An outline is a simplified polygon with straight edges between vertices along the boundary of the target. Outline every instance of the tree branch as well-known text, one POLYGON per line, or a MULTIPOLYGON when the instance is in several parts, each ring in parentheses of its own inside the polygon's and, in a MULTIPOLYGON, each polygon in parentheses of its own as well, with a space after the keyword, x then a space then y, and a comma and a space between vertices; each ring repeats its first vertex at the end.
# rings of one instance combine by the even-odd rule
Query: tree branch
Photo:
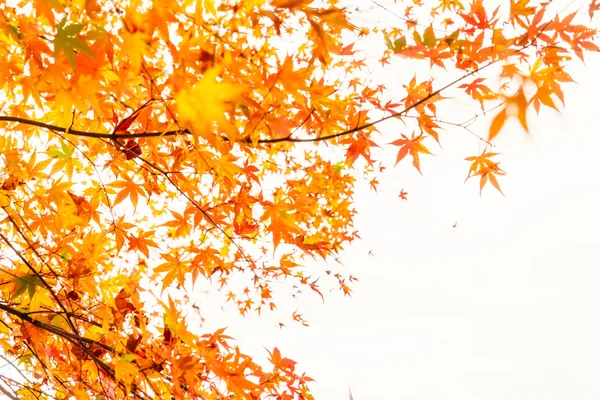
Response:
MULTIPOLYGON (((504 59, 499 57, 472 71, 465 74, 431 93, 422 99, 400 111, 374 121, 346 130, 333 134, 321 137, 300 139, 290 137, 291 133, 288 137, 273 139, 260 139, 256 142, 263 144, 285 142, 297 143, 312 142, 320 142, 351 134, 369 128, 387 120, 399 117, 418 106, 426 102, 450 87, 504 59)), ((152 132, 130 133, 119 134, 115 132, 111 133, 89 132, 66 128, 25 118, 0 115, 0 122, 15 122, 38 127, 48 130, 52 130, 76 136, 109 139, 171 136, 185 134, 191 134, 191 131, 187 129, 170 130, 162 132, 152 132)), ((522 46, 518 49, 514 50, 513 54, 519 53, 534 44, 550 23, 547 23, 530 42, 522 46)), ((225 141, 229 141, 228 137, 220 136, 225 141)), ((245 143, 252 143, 246 138, 245 143)))

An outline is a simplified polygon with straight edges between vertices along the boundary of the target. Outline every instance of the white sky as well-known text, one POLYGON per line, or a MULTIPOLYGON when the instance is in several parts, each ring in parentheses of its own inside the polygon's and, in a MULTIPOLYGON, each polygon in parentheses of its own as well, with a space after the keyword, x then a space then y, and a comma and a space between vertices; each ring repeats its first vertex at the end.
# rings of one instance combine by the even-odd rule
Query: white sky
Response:
MULTIPOLYGON (((480 152, 478 141, 463 131, 451 131, 442 136, 443 149, 430 145, 436 157, 422 158, 423 177, 418 175, 407 160, 382 181, 380 192, 369 191, 365 182, 357 192, 356 202, 359 213, 357 224, 363 239, 341 256, 346 269, 360 278, 351 298, 327 292, 325 305, 317 296, 306 296, 277 305, 291 312, 298 307, 311 324, 309 328, 291 324, 279 330, 277 318, 271 314, 238 318, 232 308, 231 312, 201 307, 210 329, 228 326, 228 334, 238 339, 243 351, 260 359, 268 357, 265 348, 279 347, 283 355, 298 361, 298 368, 317 380, 312 389, 317 399, 348 399, 348 387, 356 400, 393 399, 437 400, 442 399, 524 399, 597 399, 600 395, 600 321, 598 317, 600 272, 600 156, 600 100, 600 56, 587 56, 587 68, 575 61, 569 73, 580 83, 565 86, 567 108, 560 114, 550 111, 530 115, 531 136, 527 136, 511 121, 496 140, 502 168, 509 173, 500 182, 506 197, 487 187, 480 198, 476 179, 463 184, 469 165, 463 158, 480 152), (396 197, 402 187, 409 192, 409 201, 403 202, 396 197)), ((480 133, 486 131, 490 118, 479 122, 480 133)))

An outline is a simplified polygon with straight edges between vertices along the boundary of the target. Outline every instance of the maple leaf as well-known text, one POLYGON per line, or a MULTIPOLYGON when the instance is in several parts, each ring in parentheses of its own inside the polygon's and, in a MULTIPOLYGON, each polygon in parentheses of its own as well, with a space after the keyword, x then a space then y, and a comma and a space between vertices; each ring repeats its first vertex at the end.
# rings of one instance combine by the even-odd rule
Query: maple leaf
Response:
POLYGON ((13 279, 14 287, 13 291, 11 295, 11 299, 17 298, 22 294, 26 292, 28 293, 30 300, 34 297, 37 287, 43 287, 43 284, 39 277, 35 274, 28 274, 13 279))
POLYGON ((62 52, 71 65, 74 70, 76 69, 76 59, 75 61, 76 51, 80 51, 88 55, 93 56, 94 54, 90 47, 77 35, 84 29, 84 25, 80 24, 72 24, 66 25, 67 21, 66 17, 61 20, 57 26, 57 32, 54 39, 54 51, 55 55, 59 55, 62 52))
POLYGON ((124 49, 127 49, 127 56, 129 59, 131 67, 131 70, 136 72, 140 71, 142 65, 143 59, 148 47, 147 36, 144 32, 125 32, 123 35, 124 49))
POLYGON ((590 21, 594 16, 595 12, 600 11, 600 0, 592 0, 589 6, 588 10, 588 14, 590 18, 590 21))
POLYGON ((214 3, 214 0, 198 0, 196 3, 196 18, 200 21, 202 21, 204 14, 204 10, 208 11, 208 12, 214 16, 216 16, 216 11, 214 3))
POLYGON ((489 131, 488 140, 492 140, 500 131, 505 123, 505 122, 507 118, 507 112, 506 107, 503 107, 501 111, 494 117, 491 123, 489 131))
POLYGON ((130 179, 126 179, 128 180, 115 182, 114 187, 121 188, 117 195, 115 199, 115 204, 121 203, 124 199, 129 198, 135 209, 137 206, 139 195, 144 195, 145 193, 144 188, 130 179))
POLYGON ((147 257, 149 257, 149 251, 148 247, 152 247, 156 248, 159 246, 152 240, 153 232, 141 232, 138 236, 128 235, 129 243, 129 250, 137 249, 139 251, 147 257))
POLYGON ((529 132, 527 121, 527 108, 529 103, 526 98, 522 86, 514 96, 507 99, 504 106, 498 114, 493 119, 490 126, 488 140, 490 141, 497 136, 508 118, 516 114, 517 119, 526 132, 529 132))
POLYGON ((51 26, 55 27, 55 18, 53 10, 55 9, 60 12, 63 8, 60 2, 56 0, 36 0, 35 5, 36 15, 38 18, 43 16, 48 20, 51 26))
POLYGON ((163 254, 162 256, 165 262, 156 267, 154 271, 156 274, 164 272, 168 273, 163 277, 162 282, 162 286, 161 290, 163 291, 172 284, 176 280, 182 286, 185 282, 185 275, 188 271, 189 266, 187 262, 182 261, 179 256, 173 256, 169 254, 163 254))
POLYGON ((492 161, 490 158, 498 155, 498 153, 488 152, 484 151, 478 156, 467 157, 465 160, 472 162, 468 175, 465 181, 474 176, 480 176, 480 194, 488 179, 497 190, 504 195, 500 188, 496 175, 505 175, 505 172, 499 168, 499 163, 492 161))
POLYGON ((400 198, 405 201, 408 200, 407 197, 408 192, 405 192, 404 189, 402 189, 399 194, 399 198, 400 198))
POLYGON ((142 150, 141 148, 134 139, 128 139, 124 146, 123 146, 122 150, 125 154, 126 159, 128 160, 133 159, 138 157, 142 154, 142 150))
POLYGON ((90 18, 95 19, 99 19, 100 16, 102 11, 102 7, 101 6, 98 2, 98 0, 85 0, 84 7, 86 12, 90 18))
POLYGON ((369 181, 369 183, 370 189, 376 192, 377 191, 377 187, 379 183, 379 181, 375 178, 374 178, 369 181))
POLYGON ((135 308, 131 302, 129 300, 131 297, 130 293, 128 293, 125 289, 121 289, 117 295, 114 300, 115 304, 115 305, 119 311, 123 313, 127 313, 132 311, 136 309, 135 308))
POLYGON ((496 98, 496 95, 490 90, 488 86, 481 84, 486 80, 483 78, 477 78, 468 84, 462 84, 457 87, 464 88, 466 93, 470 95, 474 99, 478 100, 483 107, 484 101, 488 100, 492 100, 496 98))
POLYGON ((428 154, 432 154, 421 142, 424 138, 424 136, 420 135, 416 137, 409 138, 403 134, 401 134, 402 138, 394 141, 389 144, 395 145, 400 147, 397 156, 395 164, 397 164, 410 154, 413 159, 413 166, 421 173, 422 173, 420 169, 419 153, 428 154))
POLYGON ((237 137, 237 131, 233 123, 226 118, 227 111, 229 103, 239 98, 243 90, 238 86, 218 79, 221 71, 219 68, 213 68, 205 72, 201 80, 190 89, 179 92, 175 99, 179 116, 179 120, 189 126, 194 134, 201 136, 209 140, 209 142, 214 143, 214 137, 210 134, 213 121, 234 141, 237 137))
POLYGON ((174 235, 176 237, 180 237, 189 234, 191 227, 189 222, 189 218, 187 215, 179 213, 175 211, 171 211, 171 213, 175 219, 174 220, 165 222, 164 225, 176 229, 174 235))
POLYGON ((292 212, 292 207, 282 201, 275 202, 265 202, 263 205, 265 211, 261 218, 261 221, 270 220, 269 229, 273 236, 273 243, 275 248, 277 247, 283 238, 288 239, 290 233, 296 233, 301 234, 302 232, 297 225, 295 221, 295 217, 292 212))
POLYGON ((387 35, 385 39, 387 47, 395 53, 400 53, 405 49, 407 45, 407 41, 405 37, 403 36, 396 38, 393 43, 387 35))
POLYGON ((372 160, 370 156, 370 147, 379 147, 376 143, 371 140, 365 135, 359 135, 355 138, 349 137, 342 142, 345 144, 350 144, 346 151, 346 160, 350 166, 361 156, 368 162, 366 163, 372 164, 372 160))
POLYGON ((430 24, 430 26, 426 28, 423 34, 423 44, 428 47, 432 47, 435 46, 437 39, 436 39, 434 30, 432 26, 430 24))
MULTIPOLYGON (((132 113, 121 121, 116 123, 115 127, 113 132, 121 134, 128 131, 128 130, 132 124, 137 118, 142 111, 147 107, 148 103, 146 103, 132 113)), ((116 115, 113 110, 113 120, 117 119, 116 115)))

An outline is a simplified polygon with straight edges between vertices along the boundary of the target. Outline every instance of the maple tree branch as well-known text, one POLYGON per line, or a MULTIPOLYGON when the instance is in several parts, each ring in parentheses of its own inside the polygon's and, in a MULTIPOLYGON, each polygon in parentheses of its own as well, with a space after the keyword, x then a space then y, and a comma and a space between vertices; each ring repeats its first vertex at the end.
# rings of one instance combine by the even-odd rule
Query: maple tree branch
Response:
MULTIPOLYGON (((347 135, 369 128, 387 120, 399 117, 411 110, 431 99, 445 90, 453 86, 467 78, 493 65, 503 59, 500 58, 490 61, 486 64, 469 72, 438 89, 411 105, 400 111, 371 122, 358 126, 354 128, 329 135, 316 138, 297 139, 289 138, 272 139, 258 140, 259 143, 295 142, 297 143, 310 142, 319 142, 347 135)), ((538 38, 545 30, 550 23, 549 21, 537 34, 532 40, 518 49, 514 50, 513 54, 520 52, 535 44, 538 38)))
POLYGON ((40 399, 42 395, 46 396, 48 398, 54 399, 58 399, 57 397, 44 392, 41 390, 36 388, 29 385, 33 385, 27 378, 11 361, 6 359, 7 358, 1 357, 27 381, 28 385, 22 382, 19 382, 4 375, 0 376, 0 379, 9 386, 11 384, 20 386, 31 393, 36 399, 40 399))
POLYGON ((89 320, 85 316, 76 314, 72 312, 59 311, 47 309, 46 310, 30 311, 24 313, 28 315, 42 314, 67 315, 73 318, 86 323, 92 325, 99 327, 103 327, 99 322, 89 320))
MULTIPOLYGON (((53 325, 37 320, 30 316, 29 313, 20 311, 3 303, 0 303, 0 309, 25 321, 35 326, 64 338, 70 341, 74 340, 103 348, 105 350, 115 353, 113 348, 102 343, 82 336, 78 334, 73 334, 53 325)), ((81 343, 76 344, 81 345, 81 343)))
MULTIPOLYGON (((400 111, 365 124, 333 134, 315 138, 291 138, 291 133, 288 137, 272 139, 260 139, 256 142, 262 144, 286 142, 299 143, 320 142, 351 134, 369 128, 387 120, 399 117, 420 105, 428 101, 445 90, 453 86, 467 78, 493 65, 503 59, 499 58, 491 61, 486 64, 469 72, 438 89, 432 92, 422 99, 400 111)), ((44 129, 57 131, 77 136, 109 139, 155 137, 171 136, 192 133, 187 128, 157 132, 126 133, 120 134, 115 132, 109 133, 89 132, 66 128, 38 121, 25 118, 0 115, 0 121, 21 123, 26 125, 39 127, 44 129)), ((518 49, 514 50, 513 54, 523 51, 534 44, 550 23, 549 21, 537 34, 532 40, 518 49)), ((230 141, 227 137, 220 136, 224 141, 230 141)), ((247 138, 246 143, 252 143, 247 138)))
MULTIPOLYGON (((4 234, 0 233, 0 237, 25 264, 28 268, 40 281, 50 293, 57 303, 60 308, 65 312, 67 316, 66 320, 73 332, 77 332, 76 327, 68 316, 68 311, 53 289, 40 272, 36 270, 30 262, 17 250, 13 244, 4 234)), ((7 212, 8 217, 13 223, 23 238, 29 245, 32 250, 50 270, 55 276, 59 276, 49 265, 45 260, 30 243, 7 212)))
MULTIPOLYGON (((432 121, 441 124, 448 125, 464 129, 469 133, 481 141, 485 142, 488 146, 495 147, 495 145, 490 142, 471 130, 469 127, 470 124, 483 114, 477 114, 467 120, 460 123, 456 122, 441 120, 436 118, 432 118, 432 121)), ((411 118, 418 119, 418 116, 406 116, 407 118, 411 118)), ((486 111, 489 112, 497 107, 493 107, 493 108, 486 111)))
MULTIPOLYGON (((355 133, 376 125, 387 120, 399 117, 431 99, 452 86, 492 65, 499 60, 495 60, 460 77, 431 93, 403 110, 359 126, 333 134, 314 138, 292 138, 291 135, 283 138, 269 139, 260 139, 256 142, 263 144, 286 142, 299 143, 320 142, 355 133)), ((15 122, 38 127, 48 130, 52 130, 65 133, 76 136, 107 139, 163 137, 185 134, 192 134, 188 129, 171 130, 160 132, 124 133, 123 134, 113 133, 88 132, 67 128, 19 117, 4 116, 0 115, 0 121, 11 122, 15 122)), ((526 46, 522 47, 519 51, 531 45, 533 41, 526 46)), ((226 137, 221 137, 225 142, 230 140, 226 137)), ((243 142, 251 143, 251 140, 247 139, 243 142)))
MULTIPOLYGON (((78 347, 88 355, 93 360, 95 364, 117 382, 115 378, 113 368, 108 365, 94 355, 89 346, 93 345, 101 348, 113 354, 116 354, 115 350, 111 347, 102 343, 82 336, 78 334, 73 334, 53 325, 42 322, 35 319, 30 316, 30 313, 20 311, 0 302, 0 309, 18 318, 46 331, 57 335, 67 340, 78 347)), ((135 390, 147 396, 144 392, 134 386, 135 390)), ((144 397, 135 393, 136 397, 144 397)), ((122 386, 121 382, 117 383, 122 386)))
MULTIPOLYGON (((179 187, 167 173, 159 167, 153 163, 145 159, 140 156, 133 154, 143 162, 151 167, 163 175, 175 188, 182 195, 196 208, 207 218, 209 222, 227 238, 237 249, 245 260, 250 266, 254 264, 248 257, 245 252, 240 246, 235 239, 224 230, 214 219, 207 211, 202 208, 200 204, 199 204, 179 187)), ((130 149, 124 149, 131 153, 133 153, 130 149)))
MULTIPOLYGON (((53 133, 73 146, 76 150, 80 152, 84 158, 86 158, 94 170, 98 179, 101 188, 104 192, 107 204, 112 220, 113 229, 116 230, 116 220, 113 211, 113 206, 112 204, 101 175, 97 167, 87 154, 68 138, 59 132, 57 132, 54 130, 49 130, 53 133)), ((69 131, 71 130, 69 127, 69 131)))
MULTIPOLYGON (((5 304, 0 303, 0 309, 18 318, 46 331, 57 335, 65 339, 81 349, 84 352, 93 360, 96 365, 106 373, 119 385, 126 389, 123 382, 120 382, 116 379, 114 369, 94 355, 90 348, 83 344, 97 346, 113 354, 117 354, 113 348, 100 342, 87 338, 78 334, 73 334, 53 325, 39 321, 31 317, 28 313, 17 310, 5 304)), ((149 396, 135 385, 134 384, 135 395, 141 398, 145 397, 137 394, 138 392, 143 394, 147 397, 149 396)))
MULTIPOLYGON (((197 209, 205 216, 207 220, 229 240, 240 253, 244 260, 251 266, 255 264, 246 254, 245 252, 233 237, 226 232, 214 219, 209 213, 205 210, 189 195, 182 190, 169 175, 167 172, 155 164, 135 153, 130 149, 124 147, 121 151, 128 153, 134 158, 140 159, 143 163, 151 167, 159 173, 183 196, 197 209)), ((254 275, 258 278, 255 272, 253 271, 254 275)), ((121 144, 117 141, 118 144, 121 144)))
MULTIPOLYGON (((15 395, 2 385, 0 385, 0 391, 10 399, 13 400, 18 400, 18 399, 15 395)), ((16 393, 14 390, 12 391, 16 393)))
MULTIPOLYGON (((33 349, 29 343, 25 341, 26 342, 23 342, 28 351, 32 352, 31 353, 34 357, 40 364, 43 368, 42 370, 48 379, 49 377, 50 379, 50 374, 48 373, 49 369, 48 367, 39 356, 34 348, 33 349)), ((71 389, 66 385, 65 380, 62 379, 55 375, 53 377, 69 394, 74 395, 71 389)), ((22 372, 21 375, 23 375, 22 372)))

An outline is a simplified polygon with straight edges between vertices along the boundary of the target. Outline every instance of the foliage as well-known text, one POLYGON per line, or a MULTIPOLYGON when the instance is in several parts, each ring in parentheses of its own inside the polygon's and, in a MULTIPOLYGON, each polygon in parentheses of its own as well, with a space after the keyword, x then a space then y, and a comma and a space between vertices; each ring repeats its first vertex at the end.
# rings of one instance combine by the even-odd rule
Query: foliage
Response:
MULTIPOLYGON (((0 390, 10 398, 296 399, 311 399, 307 378, 274 347, 263 366, 240 351, 222 329, 208 334, 187 322, 196 311, 192 291, 213 282, 242 315, 276 308, 273 284, 281 281, 322 295, 316 281, 323 273, 306 269, 303 259, 333 257, 359 236, 353 226, 353 189, 356 177, 363 173, 377 189, 377 174, 386 167, 382 151, 394 151, 396 164, 411 163, 419 171, 433 144, 443 141, 444 116, 438 116, 438 105, 452 101, 442 95, 451 90, 494 114, 487 138, 473 139, 486 147, 472 158, 468 177, 479 175, 481 190, 488 181, 500 191, 497 176, 503 174, 489 143, 513 116, 526 131, 528 111, 564 103, 562 84, 573 81, 564 66, 597 48, 596 31, 585 24, 599 8, 595 0, 581 14, 552 13, 547 2, 512 0, 494 9, 480 1, 445 0, 385 6, 376 2, 345 3, 337 0, 112 0, 16 0, 0 4, 0 120, 4 128, 0 137, 0 204, 3 213, 0 225, 0 343, 4 360, 23 374, 0 376, 0 390), (381 43, 378 59, 383 66, 398 58, 422 60, 431 68, 403 81, 404 93, 387 91, 386 86, 365 78, 372 60, 362 56, 361 45, 381 43), (371 8, 395 17, 398 26, 372 26, 359 18, 371 8), (379 123, 394 118, 408 127, 402 132, 378 132, 379 123), (345 150, 345 163, 333 158, 331 149, 345 150)), ((347 295, 354 278, 339 271, 325 271, 347 295)), ((468 123, 456 124, 461 132, 468 130, 468 123)), ((292 319, 305 324, 300 313, 292 319)))

